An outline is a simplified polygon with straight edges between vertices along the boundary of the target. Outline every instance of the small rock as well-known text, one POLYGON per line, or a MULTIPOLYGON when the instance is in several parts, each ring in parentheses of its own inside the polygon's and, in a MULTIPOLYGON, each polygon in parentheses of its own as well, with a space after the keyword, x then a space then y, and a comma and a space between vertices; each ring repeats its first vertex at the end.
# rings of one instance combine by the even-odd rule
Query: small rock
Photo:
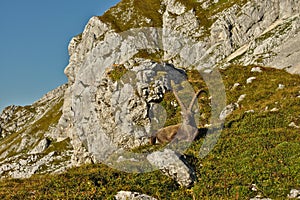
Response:
POLYGON ((255 81, 256 77, 251 77, 247 79, 246 82, 248 84, 252 83, 254 79, 255 81))
POLYGON ((205 71, 204 69, 204 73, 209 74, 210 74, 214 71, 210 69, 206 69, 205 71))
POLYGON ((285 88, 285 85, 281 84, 279 84, 277 89, 280 90, 285 88))
POLYGON ((124 191, 119 191, 115 197, 116 200, 156 200, 156 198, 143 194, 137 193, 138 192, 124 191))
POLYGON ((175 108, 179 107, 178 106, 177 102, 175 101, 171 101, 171 105, 175 108))
POLYGON ((204 128, 208 128, 212 127, 212 124, 206 124, 205 123, 204 128))
POLYGON ((239 85, 240 87, 240 83, 235 83, 232 88, 232 90, 236 89, 239 85))
POLYGON ((257 185, 256 184, 252 184, 251 186, 251 190, 254 191, 258 191, 257 185))
POLYGON ((271 112, 276 112, 280 110, 278 108, 274 108, 269 111, 271 112))
POLYGON ((247 94, 244 94, 240 96, 237 102, 238 103, 239 103, 245 99, 246 95, 247 94))
POLYGON ((268 111, 269 107, 267 105, 265 108, 265 111, 268 111))
POLYGON ((296 198, 300 199, 300 190, 294 189, 293 188, 290 192, 290 195, 289 193, 288 198, 296 198))
POLYGON ((288 126, 292 128, 294 128, 299 129, 300 127, 300 126, 298 126, 293 122, 291 122, 288 126))
POLYGON ((46 138, 42 140, 41 140, 37 146, 32 149, 29 153, 30 154, 36 154, 41 153, 46 149, 48 148, 51 142, 51 141, 46 138))
POLYGON ((251 200, 273 200, 269 198, 264 198, 259 195, 255 197, 250 199, 251 200))
POLYGON ((239 107, 240 106, 236 103, 232 103, 232 104, 227 105, 222 111, 220 114, 219 119, 221 120, 225 120, 227 116, 229 116, 235 109, 239 107))
POLYGON ((261 73, 262 71, 260 67, 253 67, 251 70, 251 72, 256 72, 261 73))
POLYGON ((249 111, 245 111, 245 113, 255 113, 255 111, 253 110, 247 110, 249 111))
POLYGON ((27 161, 22 159, 19 161, 19 163, 22 167, 23 166, 27 164, 27 161))

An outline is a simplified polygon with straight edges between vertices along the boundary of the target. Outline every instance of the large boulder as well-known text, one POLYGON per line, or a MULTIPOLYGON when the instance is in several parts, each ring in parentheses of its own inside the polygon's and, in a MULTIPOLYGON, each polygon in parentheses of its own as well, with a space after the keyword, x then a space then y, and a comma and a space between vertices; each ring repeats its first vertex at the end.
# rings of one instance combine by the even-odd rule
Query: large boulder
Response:
POLYGON ((188 187, 192 186, 195 180, 196 180, 196 176, 194 170, 189 165, 183 157, 183 156, 170 149, 164 149, 164 151, 157 151, 148 155, 147 160, 153 165, 160 169, 165 175, 169 176, 175 180, 182 186, 188 187))

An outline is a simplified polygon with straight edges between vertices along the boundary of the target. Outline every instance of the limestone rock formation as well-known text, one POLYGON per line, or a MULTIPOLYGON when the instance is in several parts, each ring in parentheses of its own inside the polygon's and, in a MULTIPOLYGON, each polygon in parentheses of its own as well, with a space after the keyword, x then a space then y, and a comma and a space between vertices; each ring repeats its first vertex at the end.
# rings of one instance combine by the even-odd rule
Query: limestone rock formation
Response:
POLYGON ((36 173, 62 172, 69 166, 71 166, 70 158, 73 153, 72 147, 69 143, 67 138, 59 133, 56 126, 61 115, 61 108, 63 101, 64 92, 67 86, 63 85, 47 94, 41 99, 30 106, 20 107, 22 106, 11 106, 7 108, 2 112, 0 120, 1 127, 0 152, 0 174, 1 178, 11 177, 12 178, 27 178, 36 173))
POLYGON ((182 157, 182 156, 175 153, 174 151, 169 149, 165 149, 163 152, 159 151, 152 153, 147 156, 148 161, 153 165, 157 167, 166 175, 171 177, 175 180, 182 186, 188 187, 192 186, 192 185, 196 179, 196 176, 194 171, 187 163, 182 157))

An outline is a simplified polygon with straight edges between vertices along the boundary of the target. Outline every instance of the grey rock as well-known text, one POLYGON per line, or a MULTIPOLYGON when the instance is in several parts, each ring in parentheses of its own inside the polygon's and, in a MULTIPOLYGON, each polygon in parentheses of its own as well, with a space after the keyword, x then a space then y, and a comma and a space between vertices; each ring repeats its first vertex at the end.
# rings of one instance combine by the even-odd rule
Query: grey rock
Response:
POLYGON ((136 192, 126 191, 120 191, 115 195, 115 199, 118 200, 156 200, 156 198, 143 194, 141 194, 136 192))
POLYGON ((17 132, 24 128, 24 127, 28 126, 28 121, 32 120, 34 116, 35 112, 28 107, 14 106, 10 106, 6 108, 5 108, 2 113, 0 117, 1 134, 0 137, 4 138, 9 135, 10 135, 15 132, 17 132))
POLYGON ((36 154, 41 153, 48 148, 51 142, 49 139, 45 138, 41 140, 36 147, 35 147, 28 153, 31 154, 36 154))
POLYGON ((251 77, 247 79, 246 82, 248 84, 250 84, 254 81, 252 80, 256 80, 256 77, 251 77))
POLYGON ((153 165, 157 167, 166 175, 171 177, 175 180, 182 186, 188 187, 192 186, 196 178, 194 170, 192 169, 182 157, 181 155, 176 154, 173 150, 167 149, 163 150, 165 151, 157 151, 148 155, 147 160, 153 165))
POLYGON ((281 84, 279 84, 277 89, 281 90, 285 88, 285 85, 281 84))
MULTIPOLYGON (((297 33, 294 34, 296 35, 291 35, 287 42, 284 43, 278 46, 274 49, 274 54, 278 54, 268 63, 267 64, 268 66, 272 66, 281 69, 285 69, 289 72, 291 73, 295 73, 299 74, 300 73, 300 69, 299 62, 300 64, 299 51, 299 45, 296 45, 299 43, 300 39, 299 27, 296 28, 297 33)), ((297 23, 299 23, 299 19, 297 19, 297 23)))
POLYGON ((205 69, 207 70, 202 71, 207 74, 211 74, 213 71, 210 69, 205 69))
POLYGON ((256 184, 251 184, 251 190, 254 191, 258 191, 258 188, 256 184))
POLYGON ((291 122, 288 126, 292 128, 294 128, 299 129, 300 127, 300 126, 298 126, 294 123, 296 122, 291 122))
POLYGON ((260 67, 253 67, 251 70, 251 72, 256 72, 261 73, 262 71, 260 67))
POLYGON ((220 19, 218 24, 226 24, 226 20, 231 25, 221 29, 225 34, 227 30, 232 35, 226 39, 231 46, 227 45, 227 48, 233 50, 226 60, 241 64, 257 64, 276 67, 282 69, 286 68, 288 72, 299 73, 299 57, 297 57, 299 47, 295 46, 299 40, 299 1, 280 1, 264 2, 250 1, 240 9, 242 10, 232 8, 224 12, 228 16, 224 16, 225 20, 220 19), (294 6, 295 10, 290 8, 294 6), (254 5, 260 6, 255 8, 254 5), (285 11, 289 9, 289 13, 285 11), (240 59, 236 57, 241 56, 240 59))
POLYGON ((164 0, 163 2, 166 6, 166 11, 172 13, 172 14, 181 15, 185 13, 186 9, 186 7, 179 2, 178 2, 174 0, 164 0))
POLYGON ((238 83, 235 83, 232 88, 231 90, 234 90, 242 84, 238 83))
POLYGON ((253 110, 249 110, 245 111, 245 113, 255 113, 255 111, 253 110))
POLYGON ((251 200, 273 200, 269 198, 264 198, 259 195, 255 197, 250 199, 251 200))
POLYGON ((291 198, 297 199, 295 198, 300 199, 300 190, 294 189, 293 188, 290 192, 290 195, 289 193, 288 198, 293 199, 291 198))
POLYGON ((280 110, 278 108, 274 108, 269 111, 271 112, 278 112, 280 110))
POLYGON ((227 117, 232 114, 234 110, 238 108, 240 106, 236 103, 232 103, 232 104, 227 105, 222 111, 220 114, 219 119, 221 120, 225 120, 226 118, 227 117))
POLYGON ((244 94, 239 97, 237 102, 238 104, 246 98, 246 94, 244 94))

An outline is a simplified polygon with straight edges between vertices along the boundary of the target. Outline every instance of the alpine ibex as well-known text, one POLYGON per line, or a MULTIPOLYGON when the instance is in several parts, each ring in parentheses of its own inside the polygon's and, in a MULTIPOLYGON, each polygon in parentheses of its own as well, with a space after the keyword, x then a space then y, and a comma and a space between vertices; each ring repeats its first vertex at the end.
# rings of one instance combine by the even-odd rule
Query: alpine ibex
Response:
POLYGON ((198 130, 195 119, 194 118, 193 106, 197 99, 200 93, 205 92, 207 91, 203 90, 199 90, 193 97, 188 107, 185 106, 179 97, 177 92, 173 85, 175 85, 173 81, 171 81, 171 83, 173 90, 174 95, 180 106, 181 110, 182 119, 182 123, 165 127, 160 129, 155 133, 151 136, 150 141, 151 144, 155 144, 157 140, 160 143, 164 143, 162 144, 168 143, 175 139, 180 140, 188 141, 189 142, 193 141, 196 136, 197 136, 198 130))

